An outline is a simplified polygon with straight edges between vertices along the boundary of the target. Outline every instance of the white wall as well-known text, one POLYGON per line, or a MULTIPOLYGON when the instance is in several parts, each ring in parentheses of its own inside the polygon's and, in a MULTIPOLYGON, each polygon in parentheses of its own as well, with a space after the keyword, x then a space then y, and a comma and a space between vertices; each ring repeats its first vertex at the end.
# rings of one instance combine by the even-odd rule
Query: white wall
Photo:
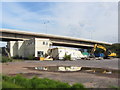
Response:
POLYGON ((49 39, 45 39, 35 38, 35 57, 38 57, 38 51, 43 51, 44 54, 47 53, 48 49, 50 48, 50 44, 52 44, 50 40, 49 39), (44 43, 44 44, 43 45, 43 43, 44 43))
POLYGON ((16 56, 23 57, 27 57, 31 56, 38 57, 38 51, 43 51, 45 55, 45 52, 46 54, 49 48, 50 48, 50 44, 52 44, 50 40, 48 39, 34 38, 29 40, 23 41, 11 41, 8 43, 8 47, 10 50, 10 54, 12 57, 16 56), (44 45, 43 43, 44 41, 44 45))
POLYGON ((18 54, 18 45, 16 41, 10 41, 6 44, 8 44, 8 46, 10 53, 11 57, 17 56, 18 54))
POLYGON ((71 55, 71 59, 79 59, 84 57, 84 55, 82 55, 82 53, 80 51, 67 48, 63 48, 59 47, 57 48, 53 48, 52 51, 51 56, 55 57, 53 58, 59 59, 63 59, 65 54, 67 55, 71 55), (56 57, 57 57, 58 58, 56 58, 56 57))

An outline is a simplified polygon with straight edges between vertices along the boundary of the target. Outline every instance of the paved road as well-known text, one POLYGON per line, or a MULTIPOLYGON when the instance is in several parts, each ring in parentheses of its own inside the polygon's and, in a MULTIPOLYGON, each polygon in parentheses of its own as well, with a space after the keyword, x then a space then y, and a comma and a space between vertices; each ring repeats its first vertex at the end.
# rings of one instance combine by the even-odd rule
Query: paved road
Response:
POLYGON ((116 58, 114 59, 110 59, 112 60, 107 59, 101 60, 84 60, 70 61, 57 61, 59 60, 53 61, 26 61, 24 62, 32 63, 32 62, 36 63, 40 63, 41 66, 41 64, 44 65, 48 65, 46 66, 51 65, 64 65, 64 66, 68 65, 69 67, 69 65, 74 66, 89 67, 93 67, 104 68, 115 69, 119 69, 118 64, 119 61, 120 63, 120 60, 116 58))

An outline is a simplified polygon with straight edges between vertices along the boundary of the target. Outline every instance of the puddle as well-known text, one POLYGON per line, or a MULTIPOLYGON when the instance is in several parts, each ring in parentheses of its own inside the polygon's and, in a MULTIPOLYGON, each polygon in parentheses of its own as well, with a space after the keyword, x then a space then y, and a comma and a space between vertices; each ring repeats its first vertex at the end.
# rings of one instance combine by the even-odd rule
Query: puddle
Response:
MULTIPOLYGON (((83 67, 82 70, 83 71, 85 72, 96 73, 108 74, 112 74, 113 72, 113 70, 100 68, 88 67, 83 67)), ((115 70, 114 69, 114 71, 115 71, 115 70)))
POLYGON ((120 73, 120 70, 114 69, 107 69, 101 68, 89 67, 85 67, 71 66, 42 66, 38 67, 27 67, 30 69, 42 71, 46 71, 55 72, 79 72, 77 71, 82 72, 96 73, 110 74, 115 73, 120 73))
POLYGON ((80 71, 82 67, 68 66, 47 66, 45 67, 35 67, 34 69, 38 70, 47 71, 58 71, 61 72, 59 71, 65 72, 69 72, 80 71))
POLYGON ((120 70, 112 69, 99 68, 89 67, 84 67, 70 66, 42 66, 38 67, 26 67, 29 69, 40 71, 54 72, 67 73, 71 72, 69 73, 73 72, 71 73, 76 72, 80 72, 89 73, 101 76, 105 76, 113 78, 118 78, 118 74, 120 74, 120 70))

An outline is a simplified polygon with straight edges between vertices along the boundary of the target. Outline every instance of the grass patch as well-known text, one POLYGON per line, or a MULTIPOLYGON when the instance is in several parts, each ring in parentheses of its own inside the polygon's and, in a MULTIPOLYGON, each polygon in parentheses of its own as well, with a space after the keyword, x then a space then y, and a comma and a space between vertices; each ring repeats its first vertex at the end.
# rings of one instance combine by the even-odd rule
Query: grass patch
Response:
POLYGON ((1 60, 2 58, 1 62, 4 63, 8 62, 12 62, 12 58, 9 58, 5 56, 2 56, 1 60))
POLYGON ((26 78, 20 75, 15 75, 17 76, 2 76, 3 80, 2 86, 4 87, 2 88, 35 88, 33 89, 38 88, 71 88, 71 89, 75 88, 79 88, 83 90, 84 89, 86 88, 81 84, 75 84, 72 86, 67 83, 62 82, 54 80, 53 80, 46 78, 42 78, 34 77, 30 79, 28 78, 26 78))
POLYGON ((77 84, 73 84, 71 88, 80 88, 82 90, 86 90, 84 86, 85 85, 83 85, 79 83, 75 83, 77 84))
POLYGON ((23 88, 23 87, 10 82, 4 81, 2 81, 2 88, 23 88))
POLYGON ((116 89, 120 90, 120 87, 116 86, 110 86, 110 88, 116 89))

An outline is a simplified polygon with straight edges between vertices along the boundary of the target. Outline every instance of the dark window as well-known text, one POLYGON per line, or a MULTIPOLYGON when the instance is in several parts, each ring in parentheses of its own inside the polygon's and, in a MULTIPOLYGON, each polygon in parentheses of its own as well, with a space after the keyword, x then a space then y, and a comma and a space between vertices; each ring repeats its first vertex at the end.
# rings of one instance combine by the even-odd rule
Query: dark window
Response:
POLYGON ((45 42, 43 42, 43 45, 45 45, 45 42))
POLYGON ((43 51, 38 51, 38 57, 43 57, 43 51))
POLYGON ((63 52, 61 50, 58 52, 63 52))

